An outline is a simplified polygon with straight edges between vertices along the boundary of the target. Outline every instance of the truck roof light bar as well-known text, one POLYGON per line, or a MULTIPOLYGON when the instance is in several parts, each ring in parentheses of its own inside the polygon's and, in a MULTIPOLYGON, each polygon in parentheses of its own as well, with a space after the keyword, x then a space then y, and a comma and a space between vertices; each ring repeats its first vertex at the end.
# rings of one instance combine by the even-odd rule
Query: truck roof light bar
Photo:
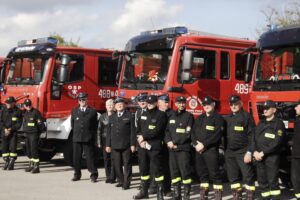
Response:
POLYGON ((19 41, 17 45, 20 46, 30 45, 35 44, 52 44, 56 46, 57 46, 58 42, 58 40, 54 38, 50 37, 45 37, 47 38, 42 38, 27 40, 23 40, 19 41))

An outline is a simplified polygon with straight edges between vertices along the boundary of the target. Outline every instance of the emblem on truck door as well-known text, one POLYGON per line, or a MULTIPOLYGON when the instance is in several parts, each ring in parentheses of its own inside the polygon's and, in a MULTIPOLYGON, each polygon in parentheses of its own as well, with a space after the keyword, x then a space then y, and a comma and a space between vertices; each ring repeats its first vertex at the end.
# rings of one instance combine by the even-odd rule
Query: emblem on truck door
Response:
POLYGON ((76 99, 78 95, 80 90, 81 90, 82 87, 80 85, 76 86, 78 85, 69 85, 68 88, 68 94, 71 98, 76 99))

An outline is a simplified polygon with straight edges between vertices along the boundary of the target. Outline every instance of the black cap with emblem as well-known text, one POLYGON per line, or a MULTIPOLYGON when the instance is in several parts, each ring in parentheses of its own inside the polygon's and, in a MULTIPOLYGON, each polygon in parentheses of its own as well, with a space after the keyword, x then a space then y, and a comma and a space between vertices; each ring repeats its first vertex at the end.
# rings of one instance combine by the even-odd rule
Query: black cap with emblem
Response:
POLYGON ((166 103, 170 101, 168 94, 162 94, 164 95, 160 95, 158 98, 158 100, 162 100, 166 102, 166 103))
POLYGON ((139 102, 145 102, 147 98, 148 94, 144 92, 141 92, 143 93, 139 93, 136 97, 136 100, 139 102))
POLYGON ((240 96, 236 95, 231 95, 229 98, 230 105, 231 104, 236 103, 240 101, 241 100, 240 96))
POLYGON ((263 109, 276 108, 276 103, 275 102, 271 100, 266 100, 268 101, 265 101, 263 105, 263 109))
POLYGON ((9 104, 14 103, 16 102, 15 98, 13 96, 9 96, 6 100, 5 103, 9 104))
POLYGON ((158 99, 156 95, 149 95, 146 100, 147 103, 151 104, 156 103, 158 99))
POLYGON ((186 102, 186 98, 183 96, 178 96, 175 101, 178 102, 186 103, 184 102, 186 102))
POLYGON ((77 98, 80 99, 87 99, 88 98, 88 94, 83 92, 80 92, 77 98))
POLYGON ((29 99, 27 99, 22 103, 26 106, 32 106, 32 101, 29 99))
POLYGON ((203 98, 202 103, 203 106, 208 105, 209 105, 215 102, 214 99, 209 96, 207 96, 203 98))
POLYGON ((114 104, 121 103, 125 103, 125 99, 121 97, 117 97, 114 101, 114 104))

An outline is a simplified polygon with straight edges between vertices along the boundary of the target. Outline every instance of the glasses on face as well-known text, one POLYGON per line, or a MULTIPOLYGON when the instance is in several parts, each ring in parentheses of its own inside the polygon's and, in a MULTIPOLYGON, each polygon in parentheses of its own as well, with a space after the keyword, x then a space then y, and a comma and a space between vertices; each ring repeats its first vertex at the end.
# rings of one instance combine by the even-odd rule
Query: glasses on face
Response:
POLYGON ((87 100, 85 99, 78 99, 79 102, 85 102, 87 100))

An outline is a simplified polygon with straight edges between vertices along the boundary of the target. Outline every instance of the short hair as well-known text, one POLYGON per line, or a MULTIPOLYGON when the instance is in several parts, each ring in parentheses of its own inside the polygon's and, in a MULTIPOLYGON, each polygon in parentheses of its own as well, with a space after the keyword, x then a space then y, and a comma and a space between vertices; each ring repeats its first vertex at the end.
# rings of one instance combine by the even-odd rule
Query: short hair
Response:
POLYGON ((114 100, 113 99, 109 99, 107 100, 105 105, 114 105, 114 100))

